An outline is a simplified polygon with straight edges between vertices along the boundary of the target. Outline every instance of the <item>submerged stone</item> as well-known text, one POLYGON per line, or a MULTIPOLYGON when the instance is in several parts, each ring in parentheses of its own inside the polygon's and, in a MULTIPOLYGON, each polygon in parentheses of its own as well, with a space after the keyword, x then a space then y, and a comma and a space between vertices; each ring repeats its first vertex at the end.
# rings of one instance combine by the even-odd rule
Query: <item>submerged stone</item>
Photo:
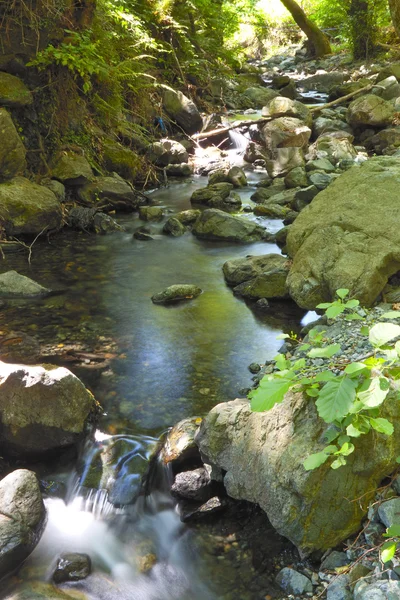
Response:
POLYGON ((0 296, 14 297, 33 297, 47 295, 51 291, 25 276, 21 275, 15 271, 12 270, 0 275, 0 296))
POLYGON ((198 286, 191 284, 175 284, 156 294, 151 297, 153 303, 158 304, 166 304, 172 302, 178 302, 184 300, 188 300, 193 299, 200 295, 203 291, 198 286))
POLYGON ((57 583, 61 583, 71 581, 78 581, 89 576, 91 572, 91 562, 90 558, 87 554, 73 553, 64 553, 57 560, 57 564, 53 574, 53 580, 57 583))

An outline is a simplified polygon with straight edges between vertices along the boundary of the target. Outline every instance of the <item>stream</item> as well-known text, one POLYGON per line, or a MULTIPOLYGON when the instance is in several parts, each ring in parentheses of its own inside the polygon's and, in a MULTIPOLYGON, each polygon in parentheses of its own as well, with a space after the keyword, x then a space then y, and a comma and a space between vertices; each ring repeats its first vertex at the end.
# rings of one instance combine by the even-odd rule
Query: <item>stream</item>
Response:
MULTIPOLYGON (((281 332, 298 331, 305 314, 290 303, 273 304, 270 312, 255 312, 232 293, 223 280, 222 265, 228 259, 280 251, 274 244, 263 242, 245 245, 199 241, 190 232, 177 239, 161 234, 162 223, 150 223, 153 241, 137 241, 131 234, 142 224, 136 213, 117 217, 125 231, 99 237, 65 230, 47 242, 39 240, 34 246, 30 266, 25 253, 8 254, 1 265, 3 271, 14 269, 58 293, 38 300, 8 300, 0 312, 0 328, 37 336, 43 344, 60 349, 76 346, 88 353, 100 350, 110 358, 104 369, 71 368, 93 392, 104 409, 93 441, 83 450, 78 471, 66 463, 44 477, 58 483, 63 492, 47 499, 48 525, 39 545, 17 574, 0 592, 0 599, 29 585, 38 592, 41 582, 50 581, 55 557, 64 551, 87 552, 93 561, 93 574, 84 581, 61 586, 75 597, 93 600, 213 600, 226 599, 257 600, 273 594, 270 573, 256 574, 246 544, 232 544, 234 525, 221 522, 226 538, 221 553, 209 551, 213 543, 221 545, 219 526, 189 527, 181 523, 168 489, 170 474, 159 466, 155 470, 148 495, 118 509, 109 502, 105 491, 90 488, 85 477, 98 450, 116 442, 125 444, 124 462, 131 463, 122 486, 128 487, 138 479, 161 434, 182 418, 204 414, 216 404, 234 398, 252 385, 248 364, 273 359, 282 342, 276 339, 281 332), (200 285, 204 292, 192 301, 169 306, 154 305, 150 296, 177 282, 200 285), (155 561, 151 569, 142 568, 145 560, 155 561), (138 464, 138 475, 132 474, 132 464, 138 464)), ((207 178, 196 176, 150 193, 151 198, 165 209, 165 215, 191 208, 189 199, 194 189, 206 186, 207 178)), ((265 173, 248 170, 249 187, 238 190, 244 204, 249 204, 254 185, 265 173)), ((263 219, 259 222, 274 232, 283 225, 280 221, 263 219)), ((285 548, 270 529, 274 555, 285 548)), ((257 514, 247 527, 264 527, 263 517, 257 514)), ((46 598, 32 593, 25 598, 46 598)), ((242 218, 256 219, 250 212, 242 218)))

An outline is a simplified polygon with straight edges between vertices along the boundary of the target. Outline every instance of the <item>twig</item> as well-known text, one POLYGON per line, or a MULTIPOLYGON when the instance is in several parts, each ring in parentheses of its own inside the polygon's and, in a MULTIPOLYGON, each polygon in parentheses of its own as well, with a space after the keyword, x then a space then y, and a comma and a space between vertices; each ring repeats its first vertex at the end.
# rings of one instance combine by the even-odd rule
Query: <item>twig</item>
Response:
POLYGON ((315 113, 327 108, 331 107, 344 102, 352 98, 357 94, 371 90, 376 85, 370 84, 366 86, 341 97, 326 104, 309 109, 311 113, 315 113))
POLYGON ((24 248, 28 249, 28 264, 31 265, 32 250, 33 246, 37 240, 48 228, 47 224, 42 230, 43 231, 39 232, 30 245, 28 245, 16 238, 13 238, 14 242, 15 241, 24 247, 24 248))

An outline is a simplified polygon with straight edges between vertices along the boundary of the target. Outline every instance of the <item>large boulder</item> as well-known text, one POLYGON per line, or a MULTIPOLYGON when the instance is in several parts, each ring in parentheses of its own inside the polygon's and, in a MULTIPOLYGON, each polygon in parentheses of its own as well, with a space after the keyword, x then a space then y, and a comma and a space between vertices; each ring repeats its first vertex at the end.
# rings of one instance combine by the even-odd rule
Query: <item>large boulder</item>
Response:
POLYGON ((301 213, 291 227, 287 240, 288 254, 294 259, 287 282, 290 295, 301 307, 312 309, 320 302, 332 300, 338 288, 348 288, 352 297, 358 298, 363 305, 368 306, 372 304, 383 289, 389 277, 400 270, 400 215, 397 207, 400 190, 400 166, 397 158, 391 157, 374 157, 359 166, 354 166, 339 177, 326 189, 319 193, 301 213))
POLYGON ((330 72, 328 73, 319 73, 306 78, 299 81, 298 86, 302 91, 317 91, 321 93, 331 93, 334 88, 340 85, 345 81, 346 77, 345 73, 337 72, 330 72))
POLYGON ((19 136, 9 113, 4 109, 0 107, 0 181, 8 180, 24 170, 26 166, 25 158, 26 154, 26 150, 19 136))
POLYGON ((208 205, 211 200, 215 198, 224 199, 228 197, 231 192, 234 188, 233 184, 228 182, 221 182, 208 185, 207 187, 198 189, 194 191, 190 199, 192 204, 208 205))
POLYGON ((267 271, 281 267, 287 264, 287 259, 279 254, 265 254, 267 255, 255 256, 250 255, 243 258, 229 260, 223 264, 223 274, 228 285, 235 286, 255 278, 267 271))
POLYGON ((389 102, 373 94, 367 94, 353 100, 348 108, 347 115, 347 122, 353 127, 371 126, 374 127, 384 127, 389 125, 392 123, 395 111, 393 105, 389 102))
POLYGON ((248 108, 261 109, 266 106, 271 99, 279 95, 277 91, 264 87, 259 86, 255 86, 247 89, 241 94, 240 99, 241 104, 243 108, 248 108))
POLYGON ((289 268, 288 262, 286 258, 278 254, 269 254, 261 256, 250 256, 229 261, 223 265, 223 272, 228 285, 233 285, 235 293, 244 297, 255 300, 263 298, 272 299, 284 298, 288 297, 286 286, 286 279, 288 274, 289 268))
POLYGON ((198 238, 217 241, 229 241, 241 243, 246 243, 259 241, 265 238, 266 234, 266 230, 262 227, 251 221, 240 217, 230 215, 218 209, 206 209, 198 219, 194 225, 192 232, 198 238))
POLYGON ((331 163, 335 165, 342 160, 352 160, 358 155, 352 143, 354 137, 346 131, 342 130, 343 131, 327 132, 321 135, 309 148, 307 158, 311 159, 315 159, 322 156, 326 157, 331 163))
POLYGON ((86 205, 92 207, 100 206, 104 209, 121 210, 133 210, 138 207, 140 200, 139 196, 132 187, 126 181, 119 177, 97 177, 94 181, 90 182, 79 188, 77 194, 80 200, 86 205))
POLYGON ((262 129, 262 136, 266 145, 267 149, 273 152, 274 149, 278 148, 293 147, 306 148, 311 135, 311 129, 300 120, 292 117, 279 117, 266 124, 262 129))
POLYGON ((32 235, 36 235, 42 232, 59 229, 62 223, 62 213, 60 204, 53 192, 46 187, 31 182, 27 179, 20 177, 16 177, 8 182, 0 184, 0 221, 6 233, 13 236, 23 234, 32 235))
POLYGON ((20 469, 13 472, 0 481, 0 579, 14 570, 26 559, 36 546, 44 529, 46 513, 36 475, 32 472, 24 469, 20 469))
POLYGON ((105 168, 112 172, 116 172, 121 177, 127 180, 132 181, 136 179, 142 171, 143 167, 143 158, 128 148, 119 143, 112 140, 105 140, 103 148, 103 161, 105 168))
POLYGON ((149 160, 158 166, 164 167, 168 165, 176 165, 188 162, 188 154, 184 146, 178 141, 166 139, 163 139, 150 145, 147 155, 149 160))
POLYGON ((8 73, 0 72, 0 106, 3 106, 13 108, 20 108, 32 104, 33 98, 31 93, 20 79, 8 73))
POLYGON ((203 421, 196 439, 203 459, 214 468, 215 477, 222 475, 228 494, 233 498, 246 500, 259 504, 277 531, 292 541, 304 555, 334 547, 358 529, 377 488, 384 477, 396 470, 396 458, 400 451, 400 405, 396 399, 388 400, 383 407, 383 415, 394 423, 395 433, 389 438, 373 431, 354 441, 357 450, 347 458, 347 465, 333 471, 327 462, 314 471, 306 471, 302 463, 312 453, 321 451, 326 444, 322 438, 327 425, 318 417, 314 400, 299 392, 289 392, 282 402, 266 413, 251 412, 248 400, 237 400, 220 404, 213 408, 203 421))
POLYGON ((283 147, 281 148, 277 148, 273 150, 268 158, 264 155, 267 170, 270 177, 274 178, 285 175, 295 167, 301 167, 305 166, 305 161, 303 149, 299 147, 283 147))
POLYGON ((58 450, 76 443, 83 437, 88 423, 98 409, 95 399, 78 378, 65 368, 47 365, 43 366, 29 366, 1 363, 0 381, 0 422, 1 436, 0 445, 2 452, 23 457, 42 454, 46 452, 58 450))
POLYGON ((82 186, 94 179, 92 168, 86 158, 82 155, 66 152, 64 152, 57 156, 52 167, 52 177, 67 186, 82 186))
POLYGON ((163 94, 163 103, 166 113, 189 135, 196 133, 202 129, 203 121, 201 116, 194 102, 185 96, 182 92, 174 90, 170 88, 165 88, 163 94))
POLYGON ((291 117, 299 119, 304 122, 305 125, 311 127, 312 123, 312 115, 307 106, 301 102, 280 96, 278 96, 270 100, 270 101, 262 110, 262 117, 270 117, 273 119, 286 116, 287 117, 291 117))
POLYGON ((26 297, 30 298, 49 294, 50 290, 45 288, 39 284, 25 276, 24 276, 13 270, 0 274, 0 296, 13 297, 26 297))

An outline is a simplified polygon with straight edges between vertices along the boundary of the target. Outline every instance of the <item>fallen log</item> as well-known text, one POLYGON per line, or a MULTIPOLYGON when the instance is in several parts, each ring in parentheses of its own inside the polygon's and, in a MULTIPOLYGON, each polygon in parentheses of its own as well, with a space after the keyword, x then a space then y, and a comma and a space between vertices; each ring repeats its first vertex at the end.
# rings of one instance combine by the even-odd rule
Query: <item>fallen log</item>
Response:
POLYGON ((201 132, 197 134, 192 135, 191 138, 195 141, 197 141, 218 135, 222 134, 227 133, 232 130, 242 127, 248 127, 255 124, 260 124, 272 121, 271 117, 266 117, 254 120, 248 120, 236 122, 232 125, 220 128, 206 132, 201 132))
POLYGON ((313 114, 322 110, 336 105, 345 102, 360 93, 369 91, 374 87, 379 87, 372 84, 369 85, 354 91, 348 94, 330 102, 329 103, 311 108, 310 111, 313 114))

